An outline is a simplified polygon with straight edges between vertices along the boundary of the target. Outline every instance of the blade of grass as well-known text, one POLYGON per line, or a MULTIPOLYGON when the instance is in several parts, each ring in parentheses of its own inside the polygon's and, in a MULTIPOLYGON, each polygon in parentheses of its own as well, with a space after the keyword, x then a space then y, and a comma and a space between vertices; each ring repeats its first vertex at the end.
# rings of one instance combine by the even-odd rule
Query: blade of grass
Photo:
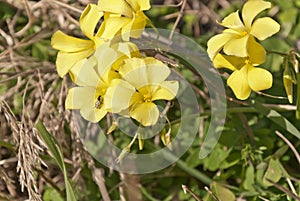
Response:
POLYGON ((264 106, 260 103, 256 101, 256 102, 253 103, 254 108, 262 114, 273 122, 275 123, 299 139, 300 139, 300 133, 298 129, 288 120, 279 113, 276 111, 268 108, 264 106))
POLYGON ((41 121, 39 120, 35 127, 38 131, 40 135, 46 144, 49 150, 53 156, 53 158, 56 162, 62 171, 64 175, 66 189, 66 193, 67 201, 75 201, 77 200, 73 189, 69 179, 67 173, 62 152, 62 150, 59 143, 57 141, 47 130, 41 121))

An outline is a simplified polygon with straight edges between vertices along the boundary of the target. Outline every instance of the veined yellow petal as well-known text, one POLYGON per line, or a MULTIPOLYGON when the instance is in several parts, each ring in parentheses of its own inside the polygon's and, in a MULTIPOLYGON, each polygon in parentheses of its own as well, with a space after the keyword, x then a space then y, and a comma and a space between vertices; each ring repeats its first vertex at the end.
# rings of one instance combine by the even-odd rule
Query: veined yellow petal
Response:
POLYGON ((97 88, 101 80, 94 68, 96 66, 97 62, 95 58, 93 56, 88 59, 86 59, 82 60, 86 62, 82 63, 81 61, 79 65, 75 64, 71 70, 72 76, 76 78, 75 80, 74 78, 74 83, 80 86, 87 86, 95 88, 97 88))
MULTIPOLYGON (((250 31, 252 24, 253 21, 256 16, 261 12, 266 9, 271 7, 271 3, 266 1, 260 0, 250 0, 245 3, 242 10, 242 17, 245 25, 248 31, 250 31)), ((265 28, 264 29, 265 31, 265 28)))
POLYGON ((249 65, 248 70, 248 82, 251 89, 255 91, 259 91, 271 88, 272 87, 273 79, 272 74, 268 71, 264 69, 260 68, 252 67, 254 66, 249 65))
POLYGON ((124 15, 124 16, 128 17, 132 17, 132 9, 128 3, 124 0, 99 0, 98 3, 99 9, 102 11, 107 12, 124 15))
POLYGON ((65 104, 65 108, 68 109, 80 109, 83 107, 94 107, 96 101, 95 98, 96 94, 96 90, 94 88, 90 87, 75 87, 70 89, 66 98, 65 104))
POLYGON ((240 69, 242 70, 237 70, 233 72, 230 76, 227 81, 227 83, 233 91, 236 97, 241 100, 245 100, 246 99, 250 96, 251 90, 248 83, 248 79, 247 73, 248 69, 247 66, 245 66, 240 69))
POLYGON ((241 69, 241 67, 243 67, 245 63, 246 59, 245 57, 240 57, 224 55, 219 53, 220 54, 217 54, 213 61, 214 66, 217 68, 225 68, 229 69, 233 71, 241 69))
POLYGON ((107 110, 106 110, 102 108, 99 109, 95 107, 95 105, 92 107, 83 107, 80 111, 81 116, 87 120, 94 123, 98 122, 107 114, 107 110))
POLYGON ((131 20, 130 18, 121 17, 121 16, 119 17, 110 17, 104 20, 104 21, 101 25, 99 30, 96 36, 105 39, 113 39, 117 33, 121 30, 123 26, 131 20))
POLYGON ((280 28, 280 26, 276 21, 269 17, 263 17, 265 18, 260 18, 254 21, 253 25, 252 26, 250 34, 251 34, 260 40, 263 40, 269 37, 278 32, 279 32, 280 28))
POLYGON ((235 34, 229 33, 223 33, 221 34, 216 35, 209 39, 208 43, 207 44, 208 48, 207 49, 208 55, 212 61, 216 55, 224 46, 227 42, 233 38, 234 38, 235 34))
POLYGON ((142 11, 138 11, 136 15, 135 19, 133 23, 132 28, 130 35, 131 37, 135 38, 139 38, 144 30, 146 26, 148 19, 146 16, 142 11))
POLYGON ((86 40, 70 36, 60 31, 56 31, 52 36, 51 40, 51 44, 53 48, 61 51, 68 52, 76 52, 93 48, 94 44, 94 42, 90 40, 86 40))
POLYGON ((179 88, 179 84, 178 81, 163 81, 159 86, 158 90, 156 90, 154 94, 152 96, 152 100, 171 100, 175 97, 177 93, 179 88))
POLYGON ((254 66, 259 65, 265 62, 266 58, 266 52, 262 45, 256 42, 255 38, 252 36, 250 36, 248 42, 248 51, 249 59, 254 66))
MULTIPOLYGON (((83 65, 87 60, 86 58, 83 59, 75 63, 71 69, 70 68, 69 73, 70 77, 74 83, 76 83, 78 79, 77 75, 78 75, 83 65)), ((77 85, 82 86, 84 85, 77 84, 77 85)))
POLYGON ((230 14, 230 15, 223 19, 221 23, 218 23, 221 25, 230 29, 232 29, 238 32, 242 32, 246 30, 245 29, 244 25, 241 20, 239 16, 239 12, 237 11, 235 12, 230 14))
POLYGON ((158 60, 152 57, 148 57, 144 59, 147 66, 146 72, 147 76, 148 83, 152 84, 153 83, 160 83, 164 81, 170 74, 170 69, 165 64, 158 60))
POLYGON ((126 2, 128 2, 135 11, 144 10, 149 10, 151 6, 150 5, 150 1, 148 0, 126 0, 126 2))
POLYGON ((124 41, 129 41, 131 34, 132 29, 134 21, 135 21, 135 14, 132 19, 129 20, 125 23, 124 24, 121 31, 121 36, 124 41))
POLYGON ((104 96, 104 104, 106 109, 114 113, 118 113, 130 107, 131 99, 133 95, 136 91, 134 87, 127 82, 123 80, 119 79, 116 79, 112 80, 111 85, 106 91, 105 95, 104 96))
POLYGON ((134 43, 130 42, 124 42, 120 43, 117 43, 111 46, 112 48, 117 49, 120 54, 122 55, 126 55, 128 57, 126 58, 136 57, 140 57, 140 53, 138 48, 134 43))
POLYGON ((88 4, 81 15, 79 22, 81 30, 88 38, 93 39, 94 35, 95 27, 96 29, 97 24, 102 16, 103 16, 103 12, 100 11, 98 6, 95 4, 88 4))
POLYGON ((123 78, 124 79, 129 82, 137 89, 148 84, 147 73, 146 67, 145 60, 141 58, 130 58, 124 60, 124 65, 120 67, 119 72, 120 74, 123 78))
MULTIPOLYGON (((104 43, 97 48, 94 54, 95 59, 96 57, 97 63, 97 72, 98 72, 100 77, 104 76, 105 72, 107 75, 107 71, 111 70, 112 65, 118 58, 118 56, 116 50, 112 49, 110 46, 110 42, 105 42, 107 43, 104 43)), ((104 80, 107 80, 107 77, 105 77, 104 80)))
POLYGON ((87 58, 89 56, 93 53, 93 49, 88 49, 88 50, 77 52, 71 53, 60 51, 58 52, 56 62, 56 68, 58 73, 60 77, 62 77, 69 72, 72 67, 78 62, 83 59, 87 58))
POLYGON ((231 55, 241 57, 247 57, 248 55, 247 48, 249 35, 245 35, 245 36, 237 38, 234 38, 228 41, 224 46, 223 50, 227 55, 231 55))
POLYGON ((136 120, 144 126, 149 126, 154 125, 157 121, 159 117, 159 111, 157 107, 154 103, 150 102, 146 102, 142 103, 138 103, 132 106, 132 107, 130 110, 130 116, 136 120))

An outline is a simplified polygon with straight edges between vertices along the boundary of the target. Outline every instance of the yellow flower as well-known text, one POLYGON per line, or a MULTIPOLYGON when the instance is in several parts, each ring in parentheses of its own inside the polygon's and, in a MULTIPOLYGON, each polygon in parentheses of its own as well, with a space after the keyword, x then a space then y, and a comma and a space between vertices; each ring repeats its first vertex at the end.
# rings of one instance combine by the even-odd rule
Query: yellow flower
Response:
POLYGON ((280 25, 275 21, 269 17, 265 17, 254 20, 257 15, 264 10, 271 7, 271 3, 261 0, 248 0, 244 5, 242 11, 242 21, 240 18, 238 11, 229 15, 219 24, 227 28, 222 33, 215 36, 211 38, 208 42, 208 47, 207 51, 211 60, 223 49, 224 54, 231 55, 241 57, 248 57, 249 49, 253 49, 254 47, 258 48, 261 53, 261 59, 260 63, 265 60, 266 53, 263 47, 259 44, 254 42, 256 37, 259 40, 263 40, 271 36, 279 31, 280 25))
POLYGON ((112 68, 113 63, 118 60, 118 54, 116 50, 110 47, 110 43, 103 43, 95 52, 90 58, 82 60, 75 65, 72 70, 72 74, 74 75, 73 80, 79 86, 70 89, 66 99, 65 105, 66 109, 79 109, 82 117, 89 121, 93 122, 97 122, 101 120, 106 114, 108 112, 104 105, 104 96, 109 85, 113 79, 120 78, 120 75, 114 70, 112 68))
POLYGON ((159 117, 159 111, 154 101, 159 100, 171 100, 176 96, 179 86, 177 81, 166 81, 166 80, 170 73, 170 69, 163 63, 152 57, 145 58, 132 58, 124 60, 124 65, 120 67, 119 72, 122 78, 113 80, 111 85, 107 90, 104 101, 106 107, 114 113, 123 113, 127 110, 129 116, 136 120, 144 126, 154 125, 157 121, 159 117))
POLYGON ((235 95, 238 99, 245 100, 250 96, 251 90, 255 91, 259 91, 271 88, 273 80, 272 74, 268 71, 264 69, 256 67, 251 60, 252 57, 246 58, 218 54, 214 57, 213 63, 216 68, 227 68, 234 71, 230 76, 227 81, 227 83, 233 91, 235 95))
POLYGON ((99 20, 103 16, 103 12, 99 11, 97 5, 89 4, 85 9, 82 14, 79 21, 80 27, 82 31, 90 40, 82 39, 78 38, 67 35, 60 31, 54 33, 51 40, 51 44, 53 48, 59 50, 56 61, 56 66, 58 74, 62 77, 69 72, 72 67, 79 62, 82 63, 81 59, 82 60, 88 57, 95 51, 96 47, 102 43, 103 41, 100 39, 99 34, 94 35, 95 28, 99 20))
POLYGON ((99 0, 98 3, 99 9, 104 12, 104 20, 100 28, 100 32, 102 37, 111 39, 118 34, 122 34, 122 40, 128 41, 130 37, 138 38, 141 34, 149 20, 143 11, 150 9, 150 4, 149 0, 99 0))

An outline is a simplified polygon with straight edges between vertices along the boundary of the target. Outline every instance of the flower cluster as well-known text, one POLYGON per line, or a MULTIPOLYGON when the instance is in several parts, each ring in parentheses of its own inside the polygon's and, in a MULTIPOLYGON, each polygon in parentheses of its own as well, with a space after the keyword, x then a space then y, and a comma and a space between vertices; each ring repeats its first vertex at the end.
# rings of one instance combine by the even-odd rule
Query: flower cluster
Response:
POLYGON ((269 17, 265 17, 254 19, 257 15, 266 9, 271 7, 271 3, 263 0, 249 0, 244 4, 240 18, 239 11, 237 11, 231 14, 218 23, 226 28, 222 33, 212 37, 208 42, 208 47, 207 51, 210 58, 216 68, 227 68, 233 71, 227 81, 227 83, 231 88, 237 98, 242 100, 246 99, 250 96, 251 90, 256 91, 264 90, 270 88, 272 85, 273 79, 271 73, 265 69, 256 67, 257 66, 265 62, 266 58, 266 52, 262 45, 257 42, 257 39, 261 41, 271 36, 279 31, 280 25, 275 21, 269 17))
POLYGON ((98 4, 90 4, 86 7, 81 16, 79 21, 80 27, 83 33, 88 39, 82 39, 69 36, 60 31, 55 32, 51 41, 53 48, 59 50, 56 63, 58 74, 62 77, 69 73, 72 80, 77 86, 70 89, 65 102, 66 109, 76 109, 80 110, 80 114, 87 120, 93 122, 98 122, 109 112, 131 117, 144 126, 149 126, 153 125, 158 121, 159 115, 159 111, 154 101, 159 100, 171 100, 176 96, 179 86, 177 81, 166 81, 171 72, 168 66, 156 59, 152 57, 143 56, 136 45, 130 41, 130 37, 139 38, 146 25, 150 23, 143 11, 150 8, 149 0, 99 0, 98 4), (99 28, 96 27, 101 22, 99 28))

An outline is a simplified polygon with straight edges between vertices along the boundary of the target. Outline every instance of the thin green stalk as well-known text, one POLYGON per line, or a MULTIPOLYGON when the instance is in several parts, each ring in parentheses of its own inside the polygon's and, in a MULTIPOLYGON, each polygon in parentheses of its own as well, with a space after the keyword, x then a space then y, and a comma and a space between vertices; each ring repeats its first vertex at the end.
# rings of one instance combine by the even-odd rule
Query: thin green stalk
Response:
POLYGON ((300 74, 299 71, 296 75, 297 85, 297 100, 296 107, 297 105, 296 112, 296 118, 299 119, 300 119, 300 74))
MULTIPOLYGON (((171 153, 172 152, 167 151, 163 151, 163 155, 164 154, 166 159, 172 161, 176 161, 177 166, 186 172, 190 175, 196 178, 204 184, 207 185, 209 185, 213 180, 209 177, 203 173, 196 169, 189 167, 185 162, 180 159, 176 159, 178 158, 171 153)), ((154 149, 157 149, 153 144, 149 143, 148 142, 147 147, 150 147, 154 149)))
POLYGON ((286 53, 284 53, 276 51, 271 50, 267 50, 267 53, 281 55, 279 56, 285 57, 289 55, 286 53))

